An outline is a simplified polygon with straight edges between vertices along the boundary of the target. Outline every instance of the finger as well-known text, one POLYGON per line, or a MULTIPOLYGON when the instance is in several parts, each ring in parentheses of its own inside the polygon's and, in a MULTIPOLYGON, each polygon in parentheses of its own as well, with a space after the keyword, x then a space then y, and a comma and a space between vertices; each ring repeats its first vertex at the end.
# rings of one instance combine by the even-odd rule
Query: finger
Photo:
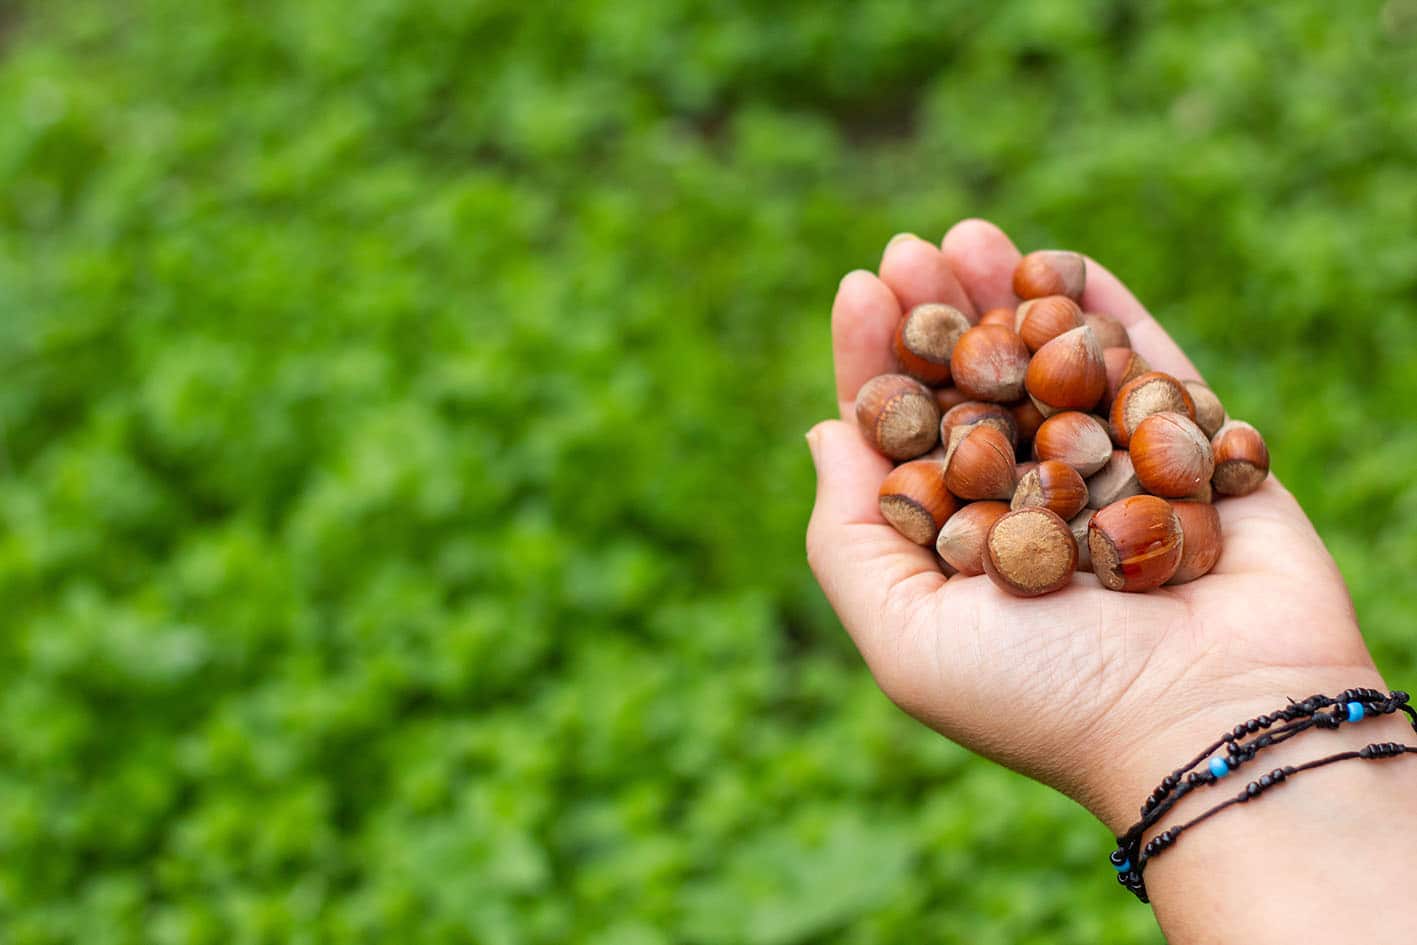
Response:
POLYGON ((1012 275, 1021 255, 1010 239, 998 226, 981 219, 968 219, 955 224, 946 234, 942 242, 943 254, 951 270, 978 312, 982 313, 994 308, 1013 308, 1019 303, 1012 289, 1012 275))
POLYGON ((900 234, 891 240, 884 252, 880 267, 880 279, 894 292, 902 311, 908 311, 916 305, 928 302, 943 302, 958 308, 973 320, 975 316, 973 305, 955 277, 941 250, 934 245, 911 234, 900 234))
POLYGON ((1182 350, 1115 275, 1090 258, 1086 258, 1086 277, 1082 303, 1083 310, 1109 314, 1119 319, 1126 328, 1134 349, 1144 357, 1154 370, 1163 371, 1183 380, 1202 380, 1201 375, 1182 350))
POLYGON ((856 270, 844 277, 838 289, 832 311, 833 350, 839 404, 843 419, 854 418, 853 402, 860 387, 873 376, 898 370, 892 350, 892 337, 902 312, 895 295, 876 275, 864 270, 856 270))
POLYGON ((879 512, 878 491, 892 464, 869 447, 854 425, 840 421, 825 421, 807 434, 818 479, 816 499, 807 531, 807 557, 812 570, 841 621, 868 659, 888 627, 892 596, 900 607, 913 597, 933 592, 945 582, 931 550, 911 543, 886 523, 879 512))

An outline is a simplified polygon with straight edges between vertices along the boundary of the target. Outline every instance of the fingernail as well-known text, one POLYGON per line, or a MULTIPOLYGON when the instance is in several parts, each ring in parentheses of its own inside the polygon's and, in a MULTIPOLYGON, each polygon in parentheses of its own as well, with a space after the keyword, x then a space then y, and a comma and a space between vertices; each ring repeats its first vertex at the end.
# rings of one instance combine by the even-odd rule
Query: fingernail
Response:
POLYGON ((909 232, 901 232, 893 236, 887 243, 887 249, 899 242, 905 240, 920 240, 918 236, 909 232))
POLYGON ((818 462, 818 445, 819 435, 815 427, 805 434, 806 441, 815 466, 818 462))

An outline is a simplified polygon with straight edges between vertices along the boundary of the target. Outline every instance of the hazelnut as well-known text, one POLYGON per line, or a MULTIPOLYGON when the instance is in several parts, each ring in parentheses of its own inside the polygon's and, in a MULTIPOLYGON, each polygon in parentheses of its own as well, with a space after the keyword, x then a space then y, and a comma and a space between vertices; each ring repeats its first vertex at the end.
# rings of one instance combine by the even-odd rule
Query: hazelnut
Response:
POLYGON ((1011 497, 1015 485, 1014 474, 1015 458, 1012 446, 1006 436, 994 427, 982 424, 964 428, 955 428, 946 464, 945 483, 951 493, 966 500, 1001 499, 1006 500, 1011 497))
POLYGON ((939 432, 939 411, 933 394, 913 378, 898 374, 884 374, 867 381, 856 396, 856 413, 859 426, 867 441, 880 453, 894 460, 912 459, 929 451, 937 443, 939 432))
POLYGON ((1138 481, 1143 489, 1157 496, 1180 498, 1196 494, 1211 477, 1214 471, 1214 459, 1210 442, 1188 416, 1174 412, 1160 412, 1147 417, 1137 426, 1131 437, 1129 450, 1138 481))
POLYGON ((933 544, 942 526, 955 512, 957 503, 945 486, 943 463, 933 460, 916 460, 899 465, 887 475, 879 490, 879 504, 882 515, 901 534, 914 543, 927 546, 933 544))
POLYGON ((1026 389, 1044 415, 1064 410, 1089 410, 1097 404, 1105 391, 1106 378, 1102 352, 1091 332, 1084 326, 1066 331, 1044 344, 1034 355, 1027 367, 1025 378, 1026 389))
POLYGON ((1089 476, 1101 470, 1112 456, 1112 444, 1106 429, 1100 420, 1086 413, 1067 411, 1050 417, 1038 428, 1034 440, 1034 457, 1040 460, 1055 459, 1070 465, 1082 476, 1089 476))
POLYGON ((1106 465, 1100 470, 1087 479, 1088 498, 1087 506, 1094 509, 1099 509, 1141 492, 1129 452, 1124 450, 1114 450, 1106 465))
POLYGON ((1216 508, 1210 504, 1191 501, 1173 501, 1171 505, 1179 520, 1183 536, 1182 555, 1176 571, 1166 583, 1172 585, 1187 583, 1210 572, 1219 559, 1222 549, 1221 522, 1216 508))
POLYGON ((1212 482, 1216 492, 1229 496, 1242 496, 1254 491, 1262 484, 1269 472, 1270 458, 1264 439, 1254 427, 1243 421, 1231 420, 1220 427, 1211 441, 1214 451, 1215 468, 1212 482))
POLYGON ((939 409, 942 414, 961 403, 969 401, 968 397, 953 386, 946 386, 933 389, 934 395, 939 409))
POLYGON ((1016 424, 1018 444, 1020 446, 1033 440, 1039 427, 1045 418, 1031 399, 1026 398, 1009 407, 1016 424))
POLYGON ((1106 386, 1099 406, 1109 411, 1120 388, 1133 379, 1149 372, 1151 368, 1143 357, 1129 348, 1103 348, 1104 371, 1106 376, 1106 386))
POLYGON ((1195 406, 1197 424, 1208 437, 1213 437, 1226 420, 1226 412, 1219 399, 1209 387, 1200 381, 1190 380, 1184 382, 1184 386, 1191 396, 1195 406))
POLYGON ((957 343, 951 358, 951 371, 956 387, 972 399, 1003 403, 1018 401, 1024 394, 1024 378, 1029 366, 1029 352, 1022 340, 1009 328, 997 325, 978 325, 963 334, 957 343))
POLYGON ((987 311, 980 318, 978 324, 996 324, 1013 330, 1015 323, 1015 310, 1007 308, 995 308, 987 311))
POLYGON ((1062 295, 1054 295, 1025 301, 1018 307, 1014 328, 1031 352, 1036 352, 1046 343, 1064 332, 1083 326, 1084 322, 1081 309, 1072 299, 1062 295))
POLYGON ((1021 299, 1033 299, 1051 295, 1064 295, 1076 300, 1080 299, 1085 286, 1086 269, 1083 257, 1076 253, 1056 250, 1040 250, 1025 255, 1016 266, 1012 281, 1015 294, 1021 299))
POLYGON ((1144 591, 1159 587, 1173 576, 1181 560, 1183 540, 1180 520, 1168 502, 1155 496, 1139 495, 1124 499, 1096 512, 1089 525, 1088 539, 1093 571, 1104 587, 1116 591, 1144 591))
POLYGON ((942 384, 950 380, 950 357, 960 336, 971 327, 968 318, 956 308, 942 303, 925 303, 912 307, 898 322, 894 338, 894 350, 901 366, 906 373, 927 384, 942 384))
POLYGON ((1093 332, 1104 351, 1109 348, 1130 348, 1131 344, 1129 336, 1124 326, 1119 319, 1107 314, 1089 312, 1084 314, 1084 322, 1093 332))
POLYGON ((1089 508, 1085 508, 1069 521, 1068 524, 1078 548, 1077 571, 1092 572, 1091 556, 1088 538, 1088 527, 1097 510, 1089 508))
POLYGON ((1079 474, 1070 466, 1056 460, 1045 460, 1019 478, 1011 503, 1011 510, 1033 507, 1049 508, 1065 520, 1075 515, 1085 506, 1088 496, 1087 488, 1079 474))
POLYGON ((1183 384, 1168 374, 1153 371, 1139 376, 1127 382, 1118 390, 1110 411, 1111 430, 1114 441, 1122 448, 1127 448, 1134 430, 1146 417, 1163 412, 1181 413, 1194 421, 1195 405, 1183 384))
POLYGON ((986 535, 983 562, 985 572, 996 585, 1012 594, 1023 597, 1032 597, 1058 590, 1069 584, 1077 563, 1077 545, 1066 522, 1050 509, 1031 507, 1009 512, 996 520, 986 535))
POLYGON ((982 559, 985 538, 990 527, 1001 517, 1010 511, 1007 503, 1000 501, 981 501, 966 504, 947 520, 939 533, 936 544, 937 552, 947 565, 955 571, 966 576, 977 576, 985 573, 982 559))
POLYGON ((941 440, 948 444, 951 429, 957 426, 969 426, 979 423, 986 423, 999 429, 1009 440, 1011 444, 1017 444, 1017 426, 1012 412, 1002 405, 980 401, 967 401, 952 408, 941 417, 941 440))

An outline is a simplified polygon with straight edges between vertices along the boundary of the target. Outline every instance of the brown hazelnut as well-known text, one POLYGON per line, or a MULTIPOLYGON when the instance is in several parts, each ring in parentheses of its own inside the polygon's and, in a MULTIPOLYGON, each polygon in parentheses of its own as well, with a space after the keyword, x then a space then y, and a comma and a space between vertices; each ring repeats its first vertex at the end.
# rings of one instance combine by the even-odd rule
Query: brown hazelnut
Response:
POLYGON ((1100 420, 1089 414, 1068 410, 1050 417, 1038 428, 1034 440, 1034 455, 1038 460, 1051 459, 1058 460, 1071 466, 1083 477, 1091 476, 1107 465, 1112 453, 1112 444, 1106 429, 1100 420))
POLYGON ((1087 506, 1094 509, 1099 509, 1141 492, 1129 452, 1124 450, 1114 450, 1106 465, 1100 470, 1087 479, 1088 498, 1087 506))
POLYGON ((1011 503, 1011 508, 1015 510, 1031 507, 1042 507, 1050 509, 1066 520, 1073 517, 1085 506, 1088 496, 1087 488, 1079 474, 1070 466, 1055 460, 1043 460, 1019 479, 1011 503))
POLYGON ((1120 388, 1133 379, 1149 372, 1151 368, 1143 357, 1129 348, 1104 348, 1103 355, 1106 386, 1100 405, 1104 410, 1109 411, 1120 388))
POLYGON ((939 432, 939 411, 932 393, 913 378, 898 374, 884 374, 871 379, 862 386, 856 398, 856 413, 859 426, 867 441, 880 453, 894 460, 912 459, 929 451, 937 443, 939 432))
POLYGON ((983 563, 985 572, 997 586, 1016 596, 1032 597, 1058 590, 1069 584, 1077 563, 1077 546, 1067 523, 1050 509, 1031 507, 1009 512, 993 523, 986 536, 983 563))
POLYGON ((1211 441, 1214 449, 1215 468, 1212 481, 1216 492, 1229 496, 1242 496, 1254 491, 1262 484, 1269 472, 1270 458, 1264 439, 1254 427, 1244 421, 1232 420, 1221 426, 1211 441))
POLYGON ((1014 328, 1031 352, 1037 352, 1044 344, 1067 331, 1083 326, 1084 322, 1081 309, 1072 299, 1062 295, 1054 295, 1025 301, 1018 306, 1014 328))
POLYGON ((1155 496, 1139 495, 1124 499, 1098 511, 1089 524, 1088 539, 1093 571, 1104 587, 1116 591, 1145 591, 1161 586, 1174 575, 1182 556, 1183 542, 1180 521, 1169 503, 1155 496))
POLYGON ((980 318, 978 324, 996 324, 1013 330, 1015 323, 1015 310, 1008 308, 995 308, 987 311, 980 318))
POLYGON ((1219 559, 1222 549, 1221 521, 1216 509, 1212 504, 1190 501, 1173 501, 1171 505, 1179 520, 1183 536, 1182 556, 1174 574, 1166 583, 1172 585, 1187 583, 1210 572, 1219 559))
POLYGON ((960 336, 971 327, 968 318, 956 308, 942 303, 924 303, 913 307, 899 320, 894 337, 894 350, 904 372, 927 384, 942 384, 950 381, 950 357, 960 336))
POLYGON ((1015 485, 1014 476, 1015 458, 1012 446, 1006 436, 994 427, 982 424, 964 428, 955 428, 946 464, 945 483, 951 493, 966 500, 1001 499, 1006 500, 1011 497, 1015 485))
POLYGON ((1091 332, 1085 327, 1078 327, 1065 332, 1044 344, 1034 355, 1028 365, 1025 376, 1026 389, 1044 416, 1063 410, 1089 410, 1097 404, 1105 391, 1106 378, 1102 352, 1091 332))
POLYGON ((1022 340, 1009 328, 997 325, 978 325, 963 334, 956 345, 951 360, 951 370, 955 386, 972 399, 1009 404, 1020 399, 1024 392, 1024 377, 1029 365, 1029 352, 1022 340))
POLYGON ((1021 299, 1032 299, 1050 295, 1064 295, 1076 300, 1081 298, 1085 285, 1086 270, 1083 257, 1076 253, 1056 250, 1040 250, 1025 255, 1015 267, 1012 283, 1015 294, 1021 299))
POLYGON ((1152 371, 1130 380, 1118 390, 1110 411, 1111 430, 1114 441, 1122 448, 1127 448, 1134 430, 1145 418, 1160 412, 1181 413, 1194 421, 1195 405, 1184 385, 1170 375, 1160 372, 1152 371))
POLYGON ((961 403, 968 402, 970 398, 951 385, 935 388, 933 392, 939 409, 942 414, 961 403))
POLYGON ((1104 351, 1109 348, 1130 348, 1131 344, 1129 336, 1125 327, 1120 320, 1110 315, 1099 313, 1089 312, 1084 315, 1085 323, 1093 332, 1104 351))
POLYGON ((945 486, 943 462, 931 460, 916 460, 899 465, 887 475, 879 490, 879 506, 883 517, 905 537, 914 543, 927 546, 933 544, 941 527, 956 510, 957 503, 945 486))
POLYGON ((1092 572, 1090 547, 1088 540, 1088 527, 1097 510, 1086 507, 1067 523, 1077 545, 1078 550, 1077 571, 1092 572))
POLYGON ((1000 501, 980 501, 964 505, 945 522, 937 538, 936 547, 937 552, 947 565, 955 571, 966 576, 975 576, 985 573, 982 559, 985 538, 990 527, 1001 517, 1010 511, 1007 503, 1000 501))
POLYGON ((1026 398, 1009 407, 1016 424, 1018 444, 1020 448, 1025 444, 1032 441, 1045 418, 1031 399, 1026 398))
POLYGON ((1198 427, 1188 416, 1174 412, 1161 412, 1145 417, 1132 433, 1129 450, 1138 481, 1144 490, 1157 496, 1181 498, 1196 494, 1214 473, 1214 459, 1211 444, 1198 427))
POLYGON ((1208 437, 1213 437, 1226 420, 1226 412, 1219 399, 1209 387, 1200 381, 1190 380, 1184 382, 1184 386, 1191 396, 1195 406, 1197 424, 1208 437))
POLYGON ((1017 444, 1017 426, 1011 411, 1003 405, 981 401, 967 401, 952 408, 941 417, 941 440, 948 444, 951 429, 957 426, 971 426, 977 423, 986 423, 997 428, 1008 437, 1012 446, 1017 444))

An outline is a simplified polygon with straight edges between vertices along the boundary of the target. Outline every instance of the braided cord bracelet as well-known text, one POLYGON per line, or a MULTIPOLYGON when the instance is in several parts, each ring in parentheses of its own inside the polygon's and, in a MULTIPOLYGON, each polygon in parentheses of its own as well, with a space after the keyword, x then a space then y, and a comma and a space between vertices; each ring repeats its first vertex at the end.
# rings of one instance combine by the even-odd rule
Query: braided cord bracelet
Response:
POLYGON ((1227 806, 1247 800, 1297 772, 1353 758, 1372 759, 1417 752, 1417 748, 1390 743, 1378 743, 1299 766, 1280 767, 1248 785, 1245 791, 1191 821, 1169 829, 1142 847, 1140 838, 1189 791, 1212 784, 1253 758, 1259 751, 1293 737, 1311 728, 1337 728, 1344 722, 1354 723, 1366 718, 1401 711, 1408 715, 1417 731, 1417 712, 1409 703, 1409 694, 1399 690, 1386 695, 1376 690, 1355 687, 1332 697, 1315 695, 1237 725, 1186 764, 1163 779, 1141 808, 1141 820, 1117 839, 1117 847, 1108 858, 1121 883, 1144 902, 1148 901, 1142 874, 1146 861, 1174 843, 1179 834, 1227 806), (1239 742, 1244 735, 1266 730, 1263 734, 1249 742, 1239 742), (1222 746, 1228 746, 1226 758, 1215 754, 1222 746), (1192 771, 1209 757, 1206 770, 1192 771), (1278 722, 1288 723, 1267 731, 1278 722), (1333 706, 1331 714, 1320 711, 1333 706))

